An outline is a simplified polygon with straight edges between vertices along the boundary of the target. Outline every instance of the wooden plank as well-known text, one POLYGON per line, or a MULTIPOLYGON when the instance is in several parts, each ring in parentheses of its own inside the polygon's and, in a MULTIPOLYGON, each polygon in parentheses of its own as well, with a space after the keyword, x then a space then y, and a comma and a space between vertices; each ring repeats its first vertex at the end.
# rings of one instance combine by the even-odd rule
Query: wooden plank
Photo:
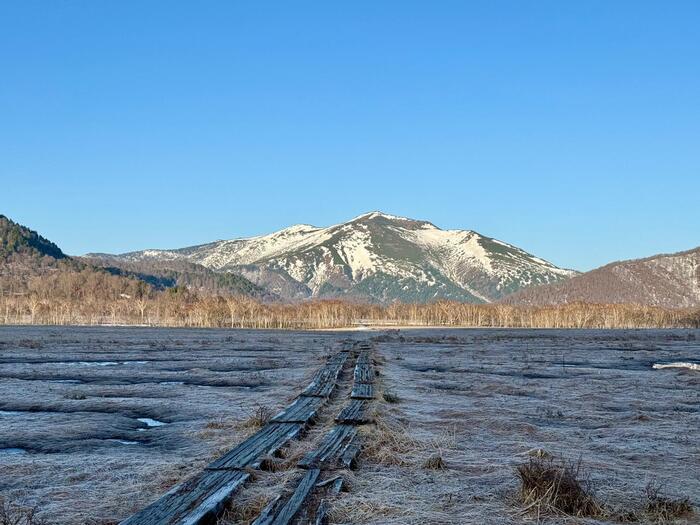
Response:
POLYGON ((354 383, 350 398, 355 399, 374 399, 374 388, 373 384, 369 383, 354 383))
POLYGON ((277 423, 270 423, 208 466, 208 470, 225 469, 240 469, 250 466, 257 469, 263 456, 272 455, 290 441, 298 436, 303 428, 303 424, 277 423))
POLYGON ((347 406, 343 408, 335 420, 338 423, 350 424, 355 425, 371 422, 371 419, 368 415, 369 401, 357 399, 353 399, 347 406))
POLYGON ((357 428, 352 425, 348 425, 338 424, 328 432, 317 449, 308 453, 299 461, 298 466, 305 469, 314 468, 336 468, 347 447, 353 440, 357 433, 357 428))
POLYGON ((298 397, 290 406, 272 418, 271 422, 283 423, 281 422, 292 423, 299 423, 308 424, 314 419, 318 411, 326 401, 323 397, 298 397))
POLYGON ((324 499, 322 499, 319 504, 316 512, 316 516, 315 525, 328 525, 328 515, 329 507, 328 502, 324 499))
MULTIPOLYGON (((176 486, 149 506, 123 521, 123 525, 194 525, 213 522, 236 490, 249 478, 249 474, 241 469, 248 467, 259 468, 262 458, 275 453, 288 442, 298 436, 306 425, 313 419, 332 391, 348 356, 348 351, 342 351, 330 357, 325 366, 315 374, 314 380, 305 391, 307 395, 300 396, 286 409, 276 415, 270 423, 212 463, 203 471, 176 486)), ((304 482, 309 483, 309 475, 316 472, 311 483, 311 488, 320 471, 312 468, 302 480, 293 498, 281 509, 283 517, 305 498, 310 489, 303 495, 304 482)), ((285 521, 274 521, 274 523, 288 523, 285 521)))
POLYGON ((304 396, 310 396, 329 397, 336 385, 338 377, 347 359, 347 353, 341 352, 331 357, 325 366, 320 369, 315 375, 312 381, 304 390, 301 395, 304 396))
POLYGON ((244 471, 233 471, 203 471, 176 486, 156 501, 142 510, 123 521, 120 525, 169 525, 177 523, 179 525, 196 525, 213 522, 232 496, 248 479, 250 475, 244 471))
POLYGON ((292 521, 299 511, 310 493, 314 490, 316 482, 320 474, 320 469, 311 469, 306 472, 297 485, 293 494, 287 499, 279 497, 266 507, 251 525, 288 525, 292 521))
POLYGON ((340 458, 340 462, 343 467, 349 469, 354 469, 356 466, 356 460, 358 455, 361 450, 361 439, 359 434, 356 434, 344 449, 340 458))
POLYGON ((356 384, 361 383, 372 383, 374 380, 374 372, 373 367, 369 358, 369 354, 366 352, 362 352, 358 358, 356 364, 354 371, 354 381, 356 384))

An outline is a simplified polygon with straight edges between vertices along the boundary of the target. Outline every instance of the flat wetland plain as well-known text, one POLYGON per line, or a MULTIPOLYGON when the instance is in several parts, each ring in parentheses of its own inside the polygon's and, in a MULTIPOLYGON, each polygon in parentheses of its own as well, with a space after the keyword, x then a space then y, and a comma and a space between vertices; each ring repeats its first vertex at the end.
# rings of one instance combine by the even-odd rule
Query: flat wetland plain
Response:
MULTIPOLYGON (((653 363, 700 362, 700 330, 485 330, 465 329, 317 332, 122 328, 0 327, 0 499, 36 508, 39 517, 49 523, 116 524, 216 458, 253 432, 249 421, 262 405, 276 412, 297 396, 329 354, 353 341, 374 340, 380 390, 390 394, 376 400, 376 424, 364 429, 365 445, 356 470, 349 474, 349 490, 331 501, 331 523, 418 524, 536 523, 539 518, 518 502, 519 482, 515 469, 535 455, 550 455, 580 462, 599 499, 608 509, 637 512, 639 522, 656 522, 643 516, 645 487, 652 481, 669 498, 687 498, 696 511, 679 518, 677 523, 700 523, 700 372, 686 369, 652 369, 653 363)), ((261 473, 233 499, 239 509, 272 497, 290 476, 283 469, 261 473)), ((550 523, 596 523, 600 520, 549 516, 550 523)), ((229 512, 223 523, 247 523, 244 512, 229 512)), ((312 429, 305 441, 317 442, 321 431, 312 429)), ((342 400, 336 398, 327 409, 334 410, 342 400)), ((321 413, 320 424, 330 416, 321 413)))

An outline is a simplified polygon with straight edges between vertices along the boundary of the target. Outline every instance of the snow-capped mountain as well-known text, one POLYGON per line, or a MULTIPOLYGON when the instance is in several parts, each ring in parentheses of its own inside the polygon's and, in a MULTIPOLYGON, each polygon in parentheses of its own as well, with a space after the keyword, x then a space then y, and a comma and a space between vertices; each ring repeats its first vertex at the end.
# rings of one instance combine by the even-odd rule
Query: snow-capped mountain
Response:
POLYGON ((354 297, 385 302, 394 300, 423 301, 438 298, 448 298, 473 302, 491 302, 524 287, 557 282, 575 275, 575 271, 559 268, 512 245, 466 230, 443 230, 428 222, 373 212, 359 216, 346 223, 323 228, 306 225, 296 225, 268 235, 249 238, 226 240, 175 250, 148 250, 112 256, 127 261, 187 259, 216 271, 237 273, 283 298, 320 297, 354 297))

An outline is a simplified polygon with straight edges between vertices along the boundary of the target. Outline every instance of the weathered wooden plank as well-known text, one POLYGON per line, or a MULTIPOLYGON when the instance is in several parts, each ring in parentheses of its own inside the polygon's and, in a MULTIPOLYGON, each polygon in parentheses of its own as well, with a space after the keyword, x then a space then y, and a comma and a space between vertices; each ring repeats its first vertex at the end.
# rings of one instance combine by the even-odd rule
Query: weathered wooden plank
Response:
POLYGON ((211 470, 220 469, 244 468, 250 466, 255 468, 259 467, 260 460, 265 456, 272 455, 291 440, 297 437, 303 428, 303 424, 295 423, 270 423, 235 447, 220 458, 210 464, 207 468, 211 470))
POLYGON ((266 507, 251 525, 287 525, 292 521, 299 511, 307 498, 314 488, 320 473, 320 469, 309 469, 304 475, 299 482, 293 494, 287 499, 279 497, 266 507))
POLYGON ((326 401, 323 397, 298 397, 290 406, 272 418, 272 422, 302 423, 307 425, 315 417, 318 411, 326 401))
POLYGON ((329 506, 326 500, 322 499, 320 502, 316 511, 316 516, 315 525, 327 525, 328 521, 328 516, 329 506))
POLYGON ((312 381, 304 390, 301 395, 304 396, 310 396, 329 397, 336 385, 338 377, 347 359, 347 353, 341 352, 331 357, 324 367, 321 368, 315 375, 312 381))
MULTIPOLYGON (((122 525, 197 525, 214 521, 234 492, 249 478, 249 474, 241 469, 248 467, 259 468, 262 457, 272 455, 292 439, 298 436, 306 425, 313 419, 332 391, 348 357, 347 349, 330 357, 325 366, 315 374, 314 380, 292 404, 274 417, 270 423, 212 463, 203 471, 176 486, 146 508, 123 521, 122 525)), ((319 474, 318 469, 309 469, 291 499, 281 505, 270 523, 280 524, 289 522, 312 489, 319 474)))
POLYGON ((350 398, 354 399, 374 399, 374 387, 372 383, 354 383, 350 398))
POLYGON ((356 384, 361 383, 372 383, 374 380, 374 372, 373 367, 369 358, 369 354, 366 352, 362 352, 358 358, 356 364, 354 371, 354 381, 356 384))
POLYGON ((346 407, 345 406, 334 420, 338 423, 350 424, 354 425, 367 423, 371 421, 371 419, 368 415, 369 401, 358 399, 353 399, 346 407))
POLYGON ((361 438, 359 434, 356 434, 352 439, 345 447, 340 458, 340 463, 344 468, 353 469, 356 467, 356 460, 358 455, 361 450, 361 438))
POLYGON ((342 477, 338 477, 333 483, 331 489, 331 493, 337 495, 341 492, 344 486, 344 480, 342 477))
POLYGON ((173 524, 184 525, 196 525, 212 522, 221 511, 232 496, 249 478, 249 474, 242 471, 203 471, 176 486, 156 501, 142 510, 123 521, 120 525, 169 525, 173 524))
POLYGON ((325 436, 317 449, 308 453, 299 461, 298 466, 305 469, 314 468, 335 468, 338 464, 346 449, 357 433, 357 428, 352 425, 346 425, 340 424, 334 426, 325 436))

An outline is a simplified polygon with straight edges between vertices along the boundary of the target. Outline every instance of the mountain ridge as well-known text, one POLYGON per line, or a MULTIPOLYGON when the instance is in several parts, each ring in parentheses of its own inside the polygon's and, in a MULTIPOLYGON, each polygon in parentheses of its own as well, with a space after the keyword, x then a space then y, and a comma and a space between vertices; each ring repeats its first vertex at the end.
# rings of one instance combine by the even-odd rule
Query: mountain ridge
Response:
POLYGON ((669 307, 700 307, 700 246, 692 249, 673 253, 662 253, 638 259, 630 259, 612 262, 600 267, 573 277, 569 281, 522 290, 504 298, 502 302, 519 305, 555 305, 575 302, 598 303, 629 303, 652 306, 669 307))
MULTIPOLYGON (((163 261, 185 259, 216 271, 239 273, 256 284, 284 298, 297 299, 312 297, 345 297, 387 302, 396 300, 419 301, 444 298, 472 302, 491 302, 525 286, 555 282, 576 275, 575 271, 560 268, 515 246, 480 234, 472 230, 442 230, 429 221, 419 220, 374 211, 357 216, 347 222, 325 227, 302 224, 293 225, 265 235, 216 241, 172 250, 144 250, 108 256, 113 259, 133 262, 149 260, 163 261)), ((92 257, 104 257, 104 254, 88 254, 92 257)))

